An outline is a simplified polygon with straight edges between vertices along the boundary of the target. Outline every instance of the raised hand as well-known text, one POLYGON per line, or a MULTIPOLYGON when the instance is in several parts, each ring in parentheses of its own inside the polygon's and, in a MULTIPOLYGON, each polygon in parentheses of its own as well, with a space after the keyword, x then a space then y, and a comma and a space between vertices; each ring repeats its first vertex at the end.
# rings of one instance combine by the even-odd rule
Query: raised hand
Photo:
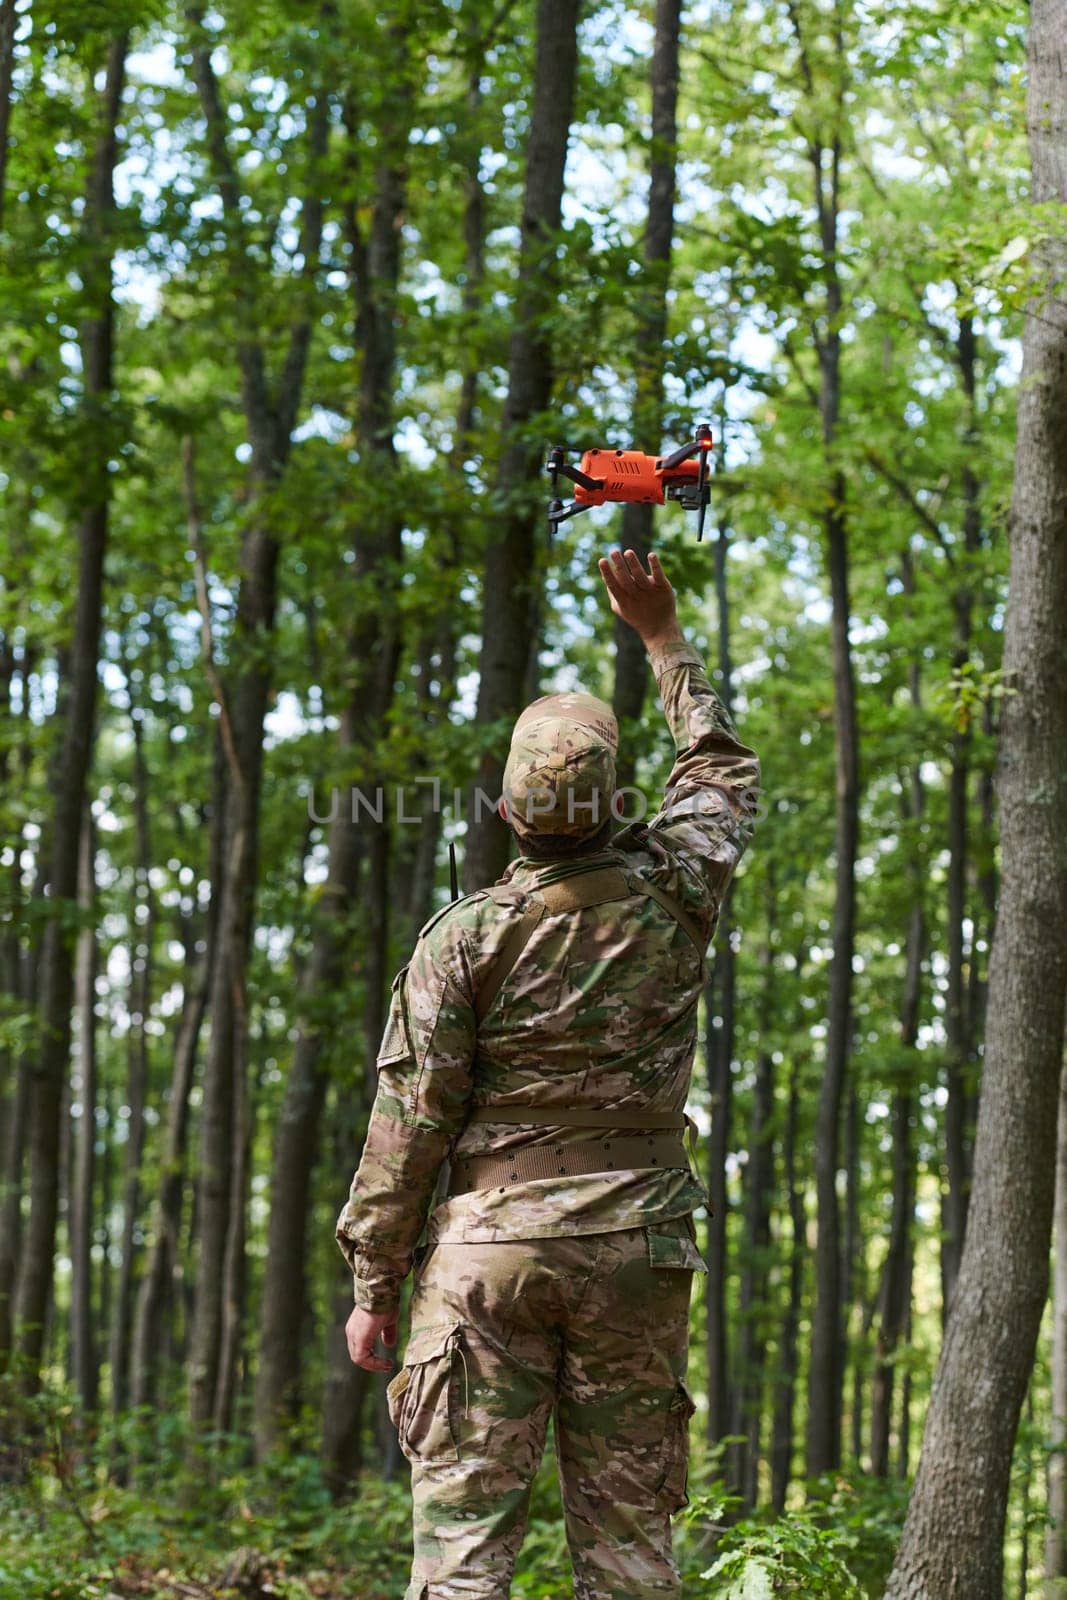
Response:
POLYGON ((675 593, 654 553, 649 553, 647 573, 637 552, 613 548, 608 559, 600 558, 598 566, 608 592, 612 611, 633 627, 647 647, 684 639, 677 617, 675 593))

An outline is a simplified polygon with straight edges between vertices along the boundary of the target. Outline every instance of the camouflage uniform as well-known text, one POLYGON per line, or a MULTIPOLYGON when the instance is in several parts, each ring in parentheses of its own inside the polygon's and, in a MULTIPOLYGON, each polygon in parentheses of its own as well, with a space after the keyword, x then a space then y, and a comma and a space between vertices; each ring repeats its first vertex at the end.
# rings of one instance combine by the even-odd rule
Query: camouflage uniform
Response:
MULTIPOLYGON (((593 855, 544 863, 520 856, 492 889, 471 895, 431 919, 395 982, 378 1064, 378 1089, 360 1165, 337 1225, 337 1239, 353 1272, 355 1303, 375 1312, 393 1310, 414 1258, 412 1328, 403 1366, 389 1385, 389 1408, 412 1472, 416 1556, 406 1600, 496 1600, 507 1596, 550 1411, 555 1413, 556 1443, 577 1600, 636 1600, 681 1592, 670 1545, 670 1514, 684 1504, 690 1394, 684 1383, 692 1272, 704 1271, 690 1215, 708 1196, 688 1164, 641 1166, 625 1122, 683 1111, 689 1088, 705 962, 723 894, 750 834, 760 766, 738 737, 692 646, 678 642, 650 653, 677 753, 660 812, 647 824, 632 824, 593 855), (429 1213, 444 1162, 460 1174, 471 1157, 540 1153, 548 1172, 590 1134, 567 1121, 582 1109, 623 1119, 607 1131, 628 1162, 616 1168, 455 1189, 429 1213), (627 893, 540 917, 485 1015, 478 1015, 488 977, 537 897, 563 896, 611 870, 627 879, 627 893)), ((526 754, 548 753, 548 791, 566 789, 583 758, 533 706, 526 713, 526 754)), ((592 736, 594 788, 609 781, 610 709, 592 736)), ((544 778, 530 759, 508 766, 517 794, 544 778)), ((567 819, 547 813, 537 819, 544 832, 564 831, 567 819)))

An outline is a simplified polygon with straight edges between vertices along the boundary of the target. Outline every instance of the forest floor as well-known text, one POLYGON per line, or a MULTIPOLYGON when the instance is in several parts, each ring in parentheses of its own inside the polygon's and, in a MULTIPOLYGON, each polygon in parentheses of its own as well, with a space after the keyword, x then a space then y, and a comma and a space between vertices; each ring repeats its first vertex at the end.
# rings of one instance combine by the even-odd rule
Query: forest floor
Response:
MULTIPOLYGON (((0 1600, 402 1600, 411 1563, 411 1493, 404 1474, 387 1481, 368 1470, 354 1494, 340 1503, 332 1499, 316 1452, 293 1449, 257 1467, 250 1463, 248 1438, 236 1435, 192 1442, 178 1414, 100 1421, 98 1433, 78 1432, 67 1401, 41 1396, 20 1440, 9 1431, 0 1452, 0 1600)), ((819 1481, 783 1515, 737 1520, 699 1440, 690 1467, 689 1506, 676 1517, 674 1544, 687 1600, 743 1595, 778 1600, 880 1600, 902 1522, 907 1487, 898 1481, 839 1477, 819 1481)), ((513 1600, 572 1600, 573 1586, 553 1448, 547 1448, 533 1487, 527 1531, 512 1587, 513 1600)), ((13 1417, 0 1414, 0 1439, 13 1417)))

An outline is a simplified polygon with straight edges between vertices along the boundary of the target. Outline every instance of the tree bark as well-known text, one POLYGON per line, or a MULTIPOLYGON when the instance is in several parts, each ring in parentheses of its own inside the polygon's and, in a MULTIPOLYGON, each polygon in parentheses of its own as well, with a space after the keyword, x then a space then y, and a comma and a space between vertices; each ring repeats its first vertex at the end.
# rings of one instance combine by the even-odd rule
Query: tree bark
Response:
MULTIPOLYGON (((886 1600, 1002 1600, 1003 1540, 1013 1448, 1048 1289, 1058 1094, 1062 1063, 1067 962, 1067 709, 1067 349, 1067 245, 1062 234, 1037 246, 1047 287, 1026 309, 1011 520, 1011 558, 1004 659, 1005 696, 1000 733, 998 781, 1002 850, 1002 886, 989 975, 988 1026, 968 1225, 960 1271, 928 1410, 918 1474, 886 1600)), ((1067 84, 1061 43, 1067 33, 1067 0, 1036 0, 1031 9, 1027 106, 1035 203, 1067 199, 1067 84)))
POLYGON ((1067 1063, 1066 1059, 1061 1073, 1057 1143, 1054 1240, 1054 1289, 1052 1323, 1051 1404, 1050 1444, 1054 1447, 1048 1461, 1047 1490, 1048 1525, 1045 1540, 1045 1575, 1050 1583, 1067 1578, 1067 1063))
POLYGON ((507 730, 503 725, 520 712, 534 619, 533 593, 538 580, 538 532, 544 517, 544 499, 538 484, 542 445, 530 432, 530 422, 548 407, 552 384, 552 337, 548 321, 556 299, 555 243, 560 224, 566 153, 575 92, 579 0, 538 0, 536 60, 525 178, 517 294, 508 363, 508 393, 502 423, 504 445, 499 466, 491 535, 487 546, 483 586, 482 657, 476 721, 482 736, 494 740, 482 756, 475 784, 468 789, 464 884, 468 892, 498 879, 508 859, 509 837, 503 821, 480 800, 479 790, 494 804, 501 791, 507 730))
MULTIPOLYGON (((94 735, 104 559, 108 529, 110 483, 105 450, 95 463, 86 463, 85 499, 80 524, 74 628, 60 727, 60 749, 53 776, 49 889, 52 914, 45 928, 40 968, 40 1035, 32 1076, 29 1137, 30 1211, 20 1266, 16 1305, 19 1349, 26 1362, 26 1385, 37 1388, 45 1318, 51 1291, 59 1189, 60 1121, 71 1031, 73 952, 69 931, 63 927, 62 911, 76 899, 79 841, 94 735)), ((85 240, 85 319, 81 334, 85 412, 98 428, 105 423, 112 386, 113 338, 112 268, 114 195, 113 182, 127 43, 125 34, 109 43, 98 136, 87 188, 83 227, 85 240)))

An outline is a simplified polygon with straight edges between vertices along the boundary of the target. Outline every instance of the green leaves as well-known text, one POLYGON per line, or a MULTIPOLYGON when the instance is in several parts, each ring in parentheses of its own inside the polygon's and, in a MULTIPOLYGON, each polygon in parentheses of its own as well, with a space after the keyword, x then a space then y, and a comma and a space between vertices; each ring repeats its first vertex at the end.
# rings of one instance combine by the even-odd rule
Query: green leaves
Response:
POLYGON ((723 1538, 724 1553, 700 1577, 710 1585, 707 1593, 723 1600, 836 1600, 869 1600, 847 1566, 848 1541, 833 1529, 820 1528, 801 1514, 794 1514, 764 1526, 751 1521, 740 1523, 723 1538))

